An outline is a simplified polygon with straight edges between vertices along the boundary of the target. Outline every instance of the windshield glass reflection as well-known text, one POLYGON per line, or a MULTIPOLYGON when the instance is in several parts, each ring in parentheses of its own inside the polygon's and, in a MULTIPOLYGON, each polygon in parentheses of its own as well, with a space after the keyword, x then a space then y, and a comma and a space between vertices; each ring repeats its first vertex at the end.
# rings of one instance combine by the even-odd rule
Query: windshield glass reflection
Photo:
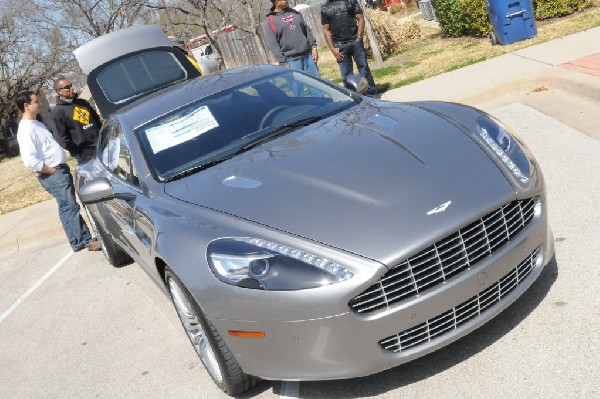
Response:
POLYGON ((295 71, 285 73, 258 80, 206 97, 159 118, 137 130, 148 162, 159 180, 167 180, 191 173, 227 159, 258 144, 342 111, 356 104, 356 100, 343 90, 295 71))

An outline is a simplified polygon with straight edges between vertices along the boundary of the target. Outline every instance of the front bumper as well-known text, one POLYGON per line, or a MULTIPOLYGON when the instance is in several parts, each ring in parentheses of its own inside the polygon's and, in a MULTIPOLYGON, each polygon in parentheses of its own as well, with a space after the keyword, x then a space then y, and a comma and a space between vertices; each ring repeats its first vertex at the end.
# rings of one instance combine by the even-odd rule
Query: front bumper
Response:
MULTIPOLYGON (((287 380, 315 380, 349 378, 373 374, 410 361, 447 345, 481 326, 505 309, 530 287, 553 256, 554 250, 552 233, 548 225, 544 203, 543 210, 535 220, 508 243, 485 260, 454 278, 414 298, 368 314, 358 314, 350 311, 341 315, 298 321, 247 321, 210 318, 245 373, 266 379, 287 380), (265 337, 252 339, 227 336, 227 330, 264 331, 265 337), (403 333, 416 337, 419 342, 405 348, 403 333), (464 308, 470 312, 468 318, 460 318, 464 308)), ((275 309, 279 304, 273 303, 275 309)))

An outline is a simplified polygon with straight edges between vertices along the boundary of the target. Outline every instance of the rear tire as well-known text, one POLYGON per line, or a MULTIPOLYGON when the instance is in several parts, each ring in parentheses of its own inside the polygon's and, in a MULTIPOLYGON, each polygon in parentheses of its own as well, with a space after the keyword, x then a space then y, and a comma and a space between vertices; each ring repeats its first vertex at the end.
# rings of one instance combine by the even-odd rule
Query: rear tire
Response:
POLYGON ((119 267, 132 262, 132 258, 117 244, 114 241, 111 236, 104 232, 101 226, 96 221, 86 206, 84 206, 93 231, 102 248, 102 251, 105 257, 110 264, 115 267, 119 267))
POLYGON ((231 353, 217 330, 206 318, 201 310, 178 277, 174 275, 170 268, 166 267, 165 272, 165 282, 175 308, 186 333, 204 366, 206 370, 216 385, 225 393, 232 396, 237 395, 256 385, 258 378, 245 374, 231 353))

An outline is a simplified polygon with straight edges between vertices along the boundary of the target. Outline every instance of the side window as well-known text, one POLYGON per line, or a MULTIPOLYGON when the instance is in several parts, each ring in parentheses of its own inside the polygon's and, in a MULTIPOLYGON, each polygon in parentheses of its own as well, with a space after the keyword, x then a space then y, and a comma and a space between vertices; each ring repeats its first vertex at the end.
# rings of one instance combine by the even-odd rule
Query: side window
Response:
POLYGON ((114 121, 107 122, 101 132, 102 137, 101 146, 101 158, 102 162, 110 172, 116 175, 122 179, 138 187, 139 183, 138 177, 132 162, 129 147, 121 132, 120 126, 114 121))

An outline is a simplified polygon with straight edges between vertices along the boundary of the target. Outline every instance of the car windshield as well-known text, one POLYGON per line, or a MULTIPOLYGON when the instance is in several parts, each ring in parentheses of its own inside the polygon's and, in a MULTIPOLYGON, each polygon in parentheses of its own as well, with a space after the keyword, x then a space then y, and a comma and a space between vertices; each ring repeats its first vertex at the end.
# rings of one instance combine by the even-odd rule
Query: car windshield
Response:
POLYGON ((356 104, 359 99, 345 91, 297 71, 290 71, 244 84, 201 99, 165 115, 137 129, 137 133, 149 165, 158 179, 164 181, 187 175, 221 162, 268 140, 342 111, 356 104))

